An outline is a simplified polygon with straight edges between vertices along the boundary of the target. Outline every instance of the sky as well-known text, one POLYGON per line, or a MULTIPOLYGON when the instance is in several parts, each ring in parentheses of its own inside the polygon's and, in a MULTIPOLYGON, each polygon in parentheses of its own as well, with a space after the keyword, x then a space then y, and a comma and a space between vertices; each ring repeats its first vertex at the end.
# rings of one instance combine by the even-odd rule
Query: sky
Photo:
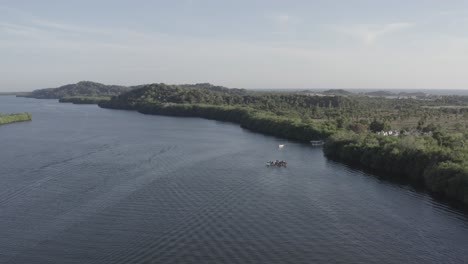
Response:
POLYGON ((322 0, 241 0, 231 1, 207 0, 137 1, 104 0, 54 1, 0 0, 0 91, 28 91, 40 88, 55 87, 84 80, 94 81, 108 84, 131 85, 161 82, 171 84, 207 82, 234 88, 307 88, 330 89, 334 88, 405 89, 468 89, 468 1, 462 0, 322 0))

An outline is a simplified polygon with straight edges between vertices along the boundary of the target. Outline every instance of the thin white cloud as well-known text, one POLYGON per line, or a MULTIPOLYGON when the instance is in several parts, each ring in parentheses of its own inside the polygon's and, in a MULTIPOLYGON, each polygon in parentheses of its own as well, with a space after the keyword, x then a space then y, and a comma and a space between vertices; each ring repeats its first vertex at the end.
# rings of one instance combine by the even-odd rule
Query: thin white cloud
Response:
POLYGON ((391 23, 380 25, 376 25, 362 24, 347 26, 334 26, 335 30, 341 33, 358 39, 367 45, 372 45, 378 41, 378 39, 384 36, 404 30, 405 30, 415 25, 414 24, 405 22, 400 22, 396 23, 391 23))
POLYGON ((279 13, 281 14, 266 15, 267 19, 271 22, 275 30, 275 33, 284 33, 289 31, 295 26, 299 23, 299 19, 296 17, 289 14, 283 13, 279 13))
POLYGON ((448 17, 457 16, 465 16, 467 14, 468 10, 466 9, 459 9, 455 10, 443 10, 439 12, 438 13, 439 16, 444 16, 448 17))
POLYGON ((72 25, 63 23, 59 23, 51 21, 36 18, 31 20, 31 23, 36 26, 39 27, 50 29, 59 30, 69 32, 81 32, 94 33, 98 32, 99 33, 101 31, 94 29, 96 28, 89 28, 72 25))
POLYGON ((171 43, 177 39, 177 37, 169 36, 164 34, 153 32, 136 31, 123 28, 87 27, 36 18, 32 18, 27 21, 19 22, 7 22, 0 20, 0 39, 12 41, 16 41, 20 43, 31 43, 27 41, 39 41, 43 44, 55 44, 59 43, 65 46, 69 45, 72 47, 79 46, 84 43, 98 45, 108 45, 124 47, 131 47, 136 44, 153 43, 171 43))
POLYGON ((4 33, 0 35, 0 36, 4 36, 4 34, 7 34, 16 36, 29 37, 33 37, 41 35, 39 31, 36 28, 22 25, 9 23, 1 22, 0 23, 0 33, 4 33))
POLYGON ((274 17, 274 18, 278 24, 282 25, 286 25, 291 21, 291 17, 289 15, 285 14, 281 14, 274 17))

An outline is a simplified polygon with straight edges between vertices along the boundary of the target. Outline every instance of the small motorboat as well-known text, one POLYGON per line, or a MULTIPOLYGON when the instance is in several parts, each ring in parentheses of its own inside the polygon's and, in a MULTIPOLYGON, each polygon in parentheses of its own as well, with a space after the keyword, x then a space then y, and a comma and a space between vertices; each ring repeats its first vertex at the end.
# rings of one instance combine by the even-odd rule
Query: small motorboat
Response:
POLYGON ((283 144, 279 144, 278 147, 280 149, 284 148, 286 146, 283 144))
POLYGON ((285 161, 276 160, 274 161, 268 161, 266 165, 268 167, 287 167, 287 162, 285 161))
POLYGON ((314 146, 322 146, 324 145, 324 141, 322 140, 314 140, 310 141, 311 145, 314 146))

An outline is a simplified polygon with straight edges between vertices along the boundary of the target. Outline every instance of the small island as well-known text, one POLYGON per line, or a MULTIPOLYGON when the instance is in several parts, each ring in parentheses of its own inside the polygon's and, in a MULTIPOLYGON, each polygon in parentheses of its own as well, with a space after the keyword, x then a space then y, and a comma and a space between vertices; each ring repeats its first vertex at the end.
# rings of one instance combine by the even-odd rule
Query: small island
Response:
POLYGON ((32 120, 32 115, 29 113, 16 113, 14 114, 0 114, 0 125, 2 125, 19 122, 30 121, 32 120))

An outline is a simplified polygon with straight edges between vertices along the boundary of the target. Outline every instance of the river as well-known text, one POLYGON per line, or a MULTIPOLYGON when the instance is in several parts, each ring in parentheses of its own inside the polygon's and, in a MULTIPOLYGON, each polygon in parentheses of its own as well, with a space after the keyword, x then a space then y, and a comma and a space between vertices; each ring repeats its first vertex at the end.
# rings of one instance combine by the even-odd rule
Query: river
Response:
POLYGON ((101 109, 94 105, 61 104, 54 100, 40 100, 0 95, 0 113, 27 111, 33 113, 33 121, 0 126, 0 263, 243 263, 468 263, 468 214, 438 201, 427 194, 406 186, 388 182, 368 174, 328 160, 324 157, 321 149, 247 131, 233 124, 194 118, 180 118, 144 115, 129 111, 101 109), (288 160, 288 168, 267 168, 264 162, 275 159, 288 160), (287 144, 279 151, 278 144, 287 144))

